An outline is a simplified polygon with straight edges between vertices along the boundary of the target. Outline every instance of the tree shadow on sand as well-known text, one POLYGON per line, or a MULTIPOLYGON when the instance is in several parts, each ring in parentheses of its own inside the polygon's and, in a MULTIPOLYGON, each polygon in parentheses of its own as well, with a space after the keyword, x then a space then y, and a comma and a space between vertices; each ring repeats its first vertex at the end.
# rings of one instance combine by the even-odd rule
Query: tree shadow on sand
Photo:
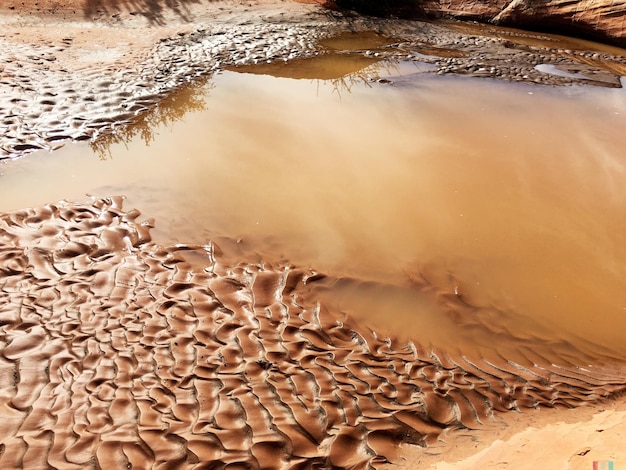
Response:
POLYGON ((139 15, 145 17, 151 25, 164 25, 166 22, 166 13, 172 13, 184 21, 191 21, 191 13, 189 5, 211 2, 213 0, 85 0, 83 9, 85 17, 90 18, 97 17, 102 15, 111 16, 122 13, 128 13, 132 15, 139 15))

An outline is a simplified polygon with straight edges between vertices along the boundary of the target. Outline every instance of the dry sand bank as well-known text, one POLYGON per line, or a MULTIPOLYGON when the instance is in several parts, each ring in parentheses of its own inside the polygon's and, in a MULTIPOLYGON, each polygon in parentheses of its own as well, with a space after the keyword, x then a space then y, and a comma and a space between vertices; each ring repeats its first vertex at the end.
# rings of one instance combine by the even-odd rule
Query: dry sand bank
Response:
MULTIPOLYGON (((615 470, 626 465, 626 452, 623 443, 626 438, 626 403, 623 398, 612 402, 594 407, 582 407, 566 410, 541 409, 497 416, 494 427, 471 433, 463 430, 454 430, 443 435, 440 442, 425 451, 405 447, 402 464, 409 468, 431 468, 437 470, 510 469, 545 468, 583 470, 594 469, 594 462, 603 463, 608 469, 608 462, 613 462, 615 470)), ((391 465, 382 468, 395 468, 391 465)))
MULTIPOLYGON (((535 354, 534 365, 453 357, 382 337, 317 303, 314 286, 325 276, 289 265, 237 262, 227 240, 200 246, 159 246, 150 241, 151 221, 139 222, 139 211, 123 211, 121 197, 84 204, 61 203, 0 215, 0 316, 2 333, 0 347, 1 468, 215 468, 229 464, 252 468, 366 468, 392 462, 400 465, 413 450, 399 448, 399 444, 434 445, 443 431, 489 427, 493 413, 546 406, 559 408, 598 403, 624 393, 624 367, 555 365, 535 354)), ((624 410, 590 425, 616 425, 624 410)), ((482 455, 499 451, 495 443, 482 455)))
MULTIPOLYGON (((0 158, 18 156, 39 149, 54 149, 64 141, 94 139, 136 119, 169 92, 196 77, 209 75, 225 66, 251 64, 305 57, 321 53, 320 39, 348 32, 373 31, 394 39, 393 43, 376 50, 379 59, 422 61, 432 65, 432 73, 455 73, 547 84, 582 83, 618 87, 626 70, 626 61, 623 50, 585 42, 492 27, 360 18, 331 12, 315 4, 267 1, 241 3, 232 1, 204 2, 65 2, 4 1, 0 12, 0 158)), ((355 54, 370 55, 374 52, 364 49, 350 51, 355 54)))

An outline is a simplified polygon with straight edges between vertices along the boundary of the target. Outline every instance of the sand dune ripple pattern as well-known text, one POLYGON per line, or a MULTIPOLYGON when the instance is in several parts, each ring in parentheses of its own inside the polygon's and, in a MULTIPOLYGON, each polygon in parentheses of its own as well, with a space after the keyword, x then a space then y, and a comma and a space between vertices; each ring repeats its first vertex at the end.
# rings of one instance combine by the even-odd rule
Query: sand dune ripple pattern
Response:
POLYGON ((371 468, 385 461, 399 441, 425 446, 448 427, 478 427, 493 411, 556 404, 571 405, 610 396, 624 389, 617 374, 604 373, 589 379, 576 371, 478 366, 382 338, 301 295, 316 277, 312 272, 293 267, 240 263, 232 267, 221 261, 216 245, 160 247, 149 239, 150 221, 138 223, 139 211, 123 211, 121 198, 110 198, 84 205, 65 202, 0 215, 0 468, 265 468, 371 468))

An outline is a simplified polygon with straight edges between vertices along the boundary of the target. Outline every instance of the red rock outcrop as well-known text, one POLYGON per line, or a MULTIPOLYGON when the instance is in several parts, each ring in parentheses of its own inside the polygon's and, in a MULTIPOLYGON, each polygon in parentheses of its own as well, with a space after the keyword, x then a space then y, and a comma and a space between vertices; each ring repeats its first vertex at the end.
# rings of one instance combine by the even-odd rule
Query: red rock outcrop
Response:
POLYGON ((560 32, 590 39, 596 39, 626 47, 626 0, 620 0, 499 0, 477 0, 473 1, 455 0, 423 0, 420 4, 426 14, 432 17, 443 17, 474 20, 519 28, 560 32))
POLYGON ((435 0, 327 0, 326 5, 348 10, 355 10, 367 15, 380 16, 392 16, 414 18, 425 17, 470 20, 517 28, 548 32, 553 32, 611 43, 626 48, 626 0, 435 0))

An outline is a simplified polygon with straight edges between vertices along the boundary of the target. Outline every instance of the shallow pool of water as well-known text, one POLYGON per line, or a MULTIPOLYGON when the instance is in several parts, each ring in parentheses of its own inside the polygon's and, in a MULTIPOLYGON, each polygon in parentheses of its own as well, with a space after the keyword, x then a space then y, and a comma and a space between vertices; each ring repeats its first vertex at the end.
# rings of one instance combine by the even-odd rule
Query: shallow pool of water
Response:
POLYGON ((358 63, 353 73, 329 80, 280 78, 267 75, 227 72, 179 91, 133 128, 93 144, 73 144, 51 154, 41 153, 2 164, 0 210, 7 211, 62 199, 83 200, 86 195, 127 195, 126 208, 135 207, 156 220, 155 240, 164 243, 234 239, 245 253, 258 253, 262 259, 285 261, 331 275, 318 288, 319 299, 352 315, 379 331, 449 350, 506 353, 538 342, 560 354, 608 355, 622 357, 626 354, 626 230, 624 215, 626 204, 626 96, 621 89, 551 88, 475 79, 433 76, 405 64, 384 64, 358 63), (392 83, 373 81, 382 68, 392 83))

